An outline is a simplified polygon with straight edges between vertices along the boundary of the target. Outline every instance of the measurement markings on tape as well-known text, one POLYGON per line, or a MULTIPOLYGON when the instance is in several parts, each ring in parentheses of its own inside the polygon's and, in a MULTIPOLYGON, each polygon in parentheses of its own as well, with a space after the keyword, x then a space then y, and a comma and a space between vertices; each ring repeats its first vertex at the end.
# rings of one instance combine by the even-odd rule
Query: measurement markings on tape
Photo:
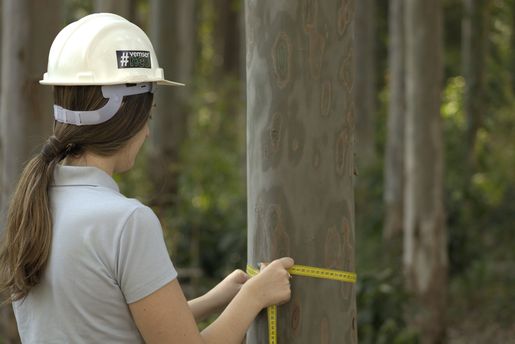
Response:
POLYGON ((320 268, 300 265, 294 265, 292 268, 288 269, 288 272, 293 275, 305 276, 310 277, 335 280, 354 283, 356 280, 356 274, 354 273, 336 270, 320 268))
POLYGON ((272 344, 276 344, 277 342, 276 334, 277 332, 276 326, 277 322, 277 309, 276 305, 273 305, 267 308, 268 321, 269 331, 269 343, 272 344))

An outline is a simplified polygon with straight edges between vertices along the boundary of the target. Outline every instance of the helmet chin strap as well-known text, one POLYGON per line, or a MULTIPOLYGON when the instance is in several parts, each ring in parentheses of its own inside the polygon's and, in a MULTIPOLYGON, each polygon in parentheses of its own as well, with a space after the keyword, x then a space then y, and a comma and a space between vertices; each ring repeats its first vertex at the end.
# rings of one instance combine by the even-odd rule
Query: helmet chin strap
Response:
POLYGON ((90 111, 75 111, 67 109, 57 105, 54 105, 54 117, 56 121, 63 123, 77 125, 93 125, 105 122, 112 118, 118 111, 122 103, 123 97, 126 96, 140 94, 149 92, 154 93, 156 82, 146 82, 144 83, 109 85, 104 85, 101 87, 103 96, 108 99, 108 102, 102 107, 96 110, 90 111))

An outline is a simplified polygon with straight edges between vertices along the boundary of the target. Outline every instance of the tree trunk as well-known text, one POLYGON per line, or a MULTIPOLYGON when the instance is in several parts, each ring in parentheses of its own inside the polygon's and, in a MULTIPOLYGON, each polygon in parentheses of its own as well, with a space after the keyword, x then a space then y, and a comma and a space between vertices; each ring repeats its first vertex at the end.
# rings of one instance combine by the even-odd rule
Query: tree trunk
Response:
POLYGON ((462 56, 465 81, 464 106, 467 122, 467 161, 471 170, 474 170, 474 150, 476 134, 481 125, 484 110, 485 76, 485 70, 487 42, 487 29, 489 0, 464 0, 464 6, 465 12, 463 22, 462 36, 463 46, 462 56))
POLYGON ((511 6, 509 6, 509 8, 511 12, 511 18, 512 22, 511 22, 510 45, 510 50, 511 54, 510 61, 511 90, 512 94, 515 94, 515 1, 511 1, 511 6))
MULTIPOLYGON (((270 1, 255 0, 246 2, 247 67, 248 211, 248 262, 255 267, 259 261, 266 262, 284 256, 292 256, 297 264, 355 272, 354 247, 353 143, 354 139, 354 120, 352 102, 352 78, 354 1, 270 1)), ((278 343, 357 343, 355 288, 354 284, 297 276, 292 279, 292 297, 290 302, 278 307, 277 335, 278 343)), ((266 343, 268 330, 265 312, 261 312, 247 334, 247 343, 266 343)))
POLYGON ((136 4, 134 3, 138 0, 95 0, 94 5, 95 12, 105 12, 114 13, 119 15, 125 18, 130 21, 133 21, 135 17, 136 4))
MULTIPOLYGON (((60 22, 60 0, 39 1, 17 0, 3 0, 2 39, 0 118, 0 134, 2 138, 2 185, 1 206, 2 214, 0 228, 4 228, 6 211, 9 198, 17 183, 25 162, 34 154, 38 152, 41 146, 52 131, 52 105, 51 88, 43 86, 38 83, 47 67, 47 58, 51 43, 59 30, 60 22), (49 12, 49 8, 56 9, 49 12)), ((2 335, 7 343, 15 343, 19 341, 11 306, 5 306, 2 311, 2 335)))
POLYGON ((188 103, 192 93, 192 77, 196 59, 195 48, 196 27, 195 23, 195 0, 186 1, 152 0, 151 5, 151 25, 150 30, 153 43, 161 66, 165 71, 167 78, 186 83, 186 87, 159 88, 155 95, 155 102, 157 106, 153 111, 153 119, 151 123, 151 130, 149 150, 151 162, 149 170, 155 187, 156 195, 153 203, 159 206, 174 204, 177 193, 177 180, 179 168, 179 151, 187 133, 187 123, 188 103))
MULTIPOLYGON (((3 141, 1 129, 0 130, 0 226, 3 226, 3 220, 2 205, 3 183, 2 184, 3 176, 3 166, 4 162, 3 153, 3 141)), ((3 5, 0 1, 0 47, 2 47, 3 17, 3 5)), ((2 85, 1 78, 1 65, 0 67, 0 96, 1 94, 2 85)), ((0 227, 0 235, 2 232, 4 227, 0 227)), ((0 126, 1 124, 1 116, 0 118, 0 126)), ((1 49, 0 52, 1 54, 1 49)), ((1 107, 1 102, 0 105, 1 107)))
POLYGON ((215 57, 214 63, 217 64, 216 72, 216 76, 221 77, 228 75, 237 76, 240 70, 240 37, 241 33, 238 26, 238 0, 216 0, 215 12, 216 16, 213 39, 214 39, 215 57))
MULTIPOLYGON (((150 4, 150 34, 160 65, 165 71, 165 78, 185 83, 185 87, 159 87, 154 96, 154 102, 157 106, 153 110, 153 118, 150 124, 151 135, 147 149, 149 162, 147 166, 147 173, 151 178, 154 192, 153 197, 149 202, 161 219, 165 231, 170 232, 170 227, 166 217, 163 212, 176 204, 178 189, 178 179, 180 172, 180 149, 187 136, 187 115, 189 111, 193 88, 193 76, 196 59, 196 15, 195 10, 198 3, 194 0, 152 0, 150 4)), ((192 262, 200 262, 200 257, 192 257, 192 262)), ((192 247, 197 247, 199 243, 192 243, 192 247)), ((198 274, 191 278, 196 279, 198 274)), ((192 286, 197 282, 193 281, 192 286)))
POLYGON ((354 46, 355 55, 354 62, 355 66, 354 99, 356 118, 356 134, 357 138, 356 155, 358 167, 367 167, 371 165, 375 157, 375 146, 374 148, 375 134, 376 88, 375 41, 375 0, 360 0, 356 2, 355 27, 355 48, 354 46))
POLYGON ((443 67, 442 34, 442 10, 440 1, 413 0, 405 2, 406 50, 406 179, 404 224, 405 228, 404 253, 404 265, 408 290, 414 295, 412 308, 408 310, 407 317, 421 332, 421 343, 442 343, 445 333, 445 309, 447 289, 447 244, 445 218, 443 202, 443 147, 440 108, 443 67))
POLYGON ((385 199, 386 217, 384 231, 384 237, 387 238, 399 237, 402 233, 403 211, 404 173, 404 168, 405 104, 405 48, 404 25, 404 0, 390 0, 389 5, 389 69, 390 93, 389 112, 387 126, 387 137, 385 157, 385 191, 384 195, 385 199))

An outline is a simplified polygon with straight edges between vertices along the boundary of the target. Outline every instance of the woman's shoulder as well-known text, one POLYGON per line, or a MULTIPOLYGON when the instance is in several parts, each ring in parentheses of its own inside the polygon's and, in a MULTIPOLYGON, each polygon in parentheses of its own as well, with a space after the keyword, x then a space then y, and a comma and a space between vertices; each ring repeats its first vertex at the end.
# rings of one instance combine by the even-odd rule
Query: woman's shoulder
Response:
POLYGON ((125 222, 131 217, 154 217, 155 215, 151 208, 135 198, 127 197, 120 193, 113 190, 107 190, 103 188, 87 187, 81 187, 81 188, 55 190, 51 195, 52 211, 56 220, 61 218, 70 220, 81 221, 91 220, 93 218, 102 223, 110 223, 115 222, 118 224, 125 222))
POLYGON ((108 216, 113 216, 119 219, 123 219, 125 226, 129 226, 133 224, 156 227, 160 227, 160 222, 156 214, 150 206, 146 205, 136 198, 132 198, 119 194, 120 195, 113 196, 106 207, 105 212, 107 212, 108 216))
POLYGON ((142 203, 139 199, 135 198, 127 197, 122 194, 114 194, 106 195, 97 201, 96 207, 94 206, 99 214, 105 214, 113 216, 117 218, 123 218, 127 219, 131 217, 151 217, 156 216, 152 209, 148 206, 142 203))

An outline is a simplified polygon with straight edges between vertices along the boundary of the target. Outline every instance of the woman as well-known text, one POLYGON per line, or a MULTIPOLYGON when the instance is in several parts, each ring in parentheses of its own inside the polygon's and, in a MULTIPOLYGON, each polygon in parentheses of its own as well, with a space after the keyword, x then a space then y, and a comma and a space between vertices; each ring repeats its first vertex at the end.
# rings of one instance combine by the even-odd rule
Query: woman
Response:
POLYGON ((149 134, 148 122, 156 83, 182 87, 182 84, 165 80, 151 44, 144 32, 135 25, 116 15, 104 13, 90 15, 65 27, 55 39, 50 50, 48 68, 41 83, 54 86, 54 132, 37 155, 26 165, 9 206, 7 223, 0 253, 0 289, 6 302, 12 302, 22 341, 28 343, 90 343, 94 342, 123 343, 240 343, 248 327, 260 310, 269 305, 287 302, 291 296, 288 269, 294 261, 287 257, 272 261, 250 280, 242 270, 236 270, 205 295, 187 303, 177 279, 177 273, 166 250, 159 221, 151 209, 138 201, 122 196, 111 174, 130 170, 140 148, 149 134), (222 308, 222 315, 200 334, 194 321, 222 308))

